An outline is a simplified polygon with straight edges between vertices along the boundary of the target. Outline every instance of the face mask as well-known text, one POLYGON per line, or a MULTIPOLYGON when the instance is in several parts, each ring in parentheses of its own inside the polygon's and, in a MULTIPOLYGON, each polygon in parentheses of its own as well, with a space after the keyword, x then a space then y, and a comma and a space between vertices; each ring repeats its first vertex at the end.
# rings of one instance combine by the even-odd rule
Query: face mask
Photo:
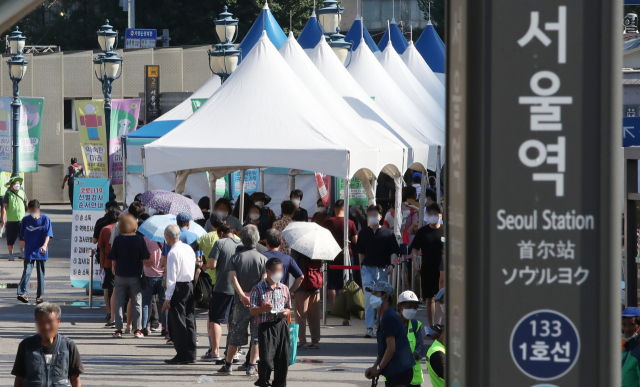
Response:
POLYGON ((369 225, 375 225, 379 224, 379 220, 377 216, 372 216, 367 218, 369 225))
POLYGON ((370 298, 370 304, 374 309, 378 309, 382 305, 382 301, 383 302, 381 298, 374 295, 371 295, 370 298))
POLYGON ((260 215, 261 214, 257 214, 253 213, 249 215, 249 218, 254 221, 259 219, 260 215))
POLYGON ((258 201, 254 203, 256 204, 255 205, 260 208, 264 207, 264 202, 262 201, 258 201))
POLYGON ((270 275, 270 277, 272 281, 277 283, 281 281, 283 277, 283 272, 278 272, 280 273, 275 273, 270 275))
POLYGON ((402 312, 403 316, 408 320, 412 320, 415 316, 417 312, 417 310, 413 309, 404 309, 402 312))
POLYGON ((318 207, 318 208, 317 212, 321 213, 325 213, 327 212, 327 208, 325 207, 318 207))
POLYGON ((630 337, 626 337, 624 334, 623 332, 622 337, 623 338, 627 341, 631 340, 632 339, 639 334, 637 333, 636 333, 630 337))
POLYGON ((291 200, 292 202, 295 206, 299 206, 301 202, 300 199, 293 199, 291 200))
POLYGON ((439 223, 439 216, 437 215, 432 215, 428 216, 428 222, 431 224, 435 224, 439 223))
POLYGON ((20 184, 18 183, 15 184, 11 187, 15 190, 19 190, 20 188, 20 184))
POLYGON ((223 218, 223 219, 227 217, 228 213, 227 212, 223 212, 223 211, 218 210, 214 212, 220 217, 223 218))
POLYGON ((37 213, 30 213, 30 216, 32 216, 32 218, 36 219, 40 216, 40 212, 35 212, 37 213))

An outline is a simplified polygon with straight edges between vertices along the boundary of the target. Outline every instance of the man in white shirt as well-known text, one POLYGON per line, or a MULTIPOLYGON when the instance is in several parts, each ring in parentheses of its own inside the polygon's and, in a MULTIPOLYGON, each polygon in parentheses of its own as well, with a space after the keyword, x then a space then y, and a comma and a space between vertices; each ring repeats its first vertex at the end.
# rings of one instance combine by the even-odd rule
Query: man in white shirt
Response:
POLYGON ((177 353, 175 357, 164 361, 168 364, 187 364, 196 363, 196 349, 195 304, 192 300, 193 290, 193 281, 195 272, 196 258, 193 249, 188 245, 180 241, 180 228, 176 225, 169 225, 165 230, 164 235, 166 244, 171 247, 167 257, 166 272, 167 270, 165 302, 161 311, 169 310, 169 333, 177 353))

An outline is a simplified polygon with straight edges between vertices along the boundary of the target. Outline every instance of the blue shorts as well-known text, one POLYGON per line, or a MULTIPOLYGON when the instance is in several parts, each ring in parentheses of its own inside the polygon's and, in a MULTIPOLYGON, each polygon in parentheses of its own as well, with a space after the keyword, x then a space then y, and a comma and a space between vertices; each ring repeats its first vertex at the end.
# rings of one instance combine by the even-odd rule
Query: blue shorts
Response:
POLYGON ((209 306, 209 321, 217 323, 222 325, 228 323, 230 310, 234 299, 234 295, 229 295, 222 293, 217 292, 213 292, 210 299, 209 306))

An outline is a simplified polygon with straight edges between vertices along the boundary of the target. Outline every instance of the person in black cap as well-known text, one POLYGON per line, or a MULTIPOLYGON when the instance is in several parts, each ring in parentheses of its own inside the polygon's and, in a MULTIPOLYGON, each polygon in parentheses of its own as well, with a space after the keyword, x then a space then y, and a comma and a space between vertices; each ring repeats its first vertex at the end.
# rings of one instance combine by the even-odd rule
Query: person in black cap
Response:
POLYGON ((377 358, 374 366, 367 369, 364 376, 368 379, 373 379, 381 375, 386 378, 385 387, 409 387, 413 378, 413 369, 415 362, 403 323, 393 306, 392 294, 395 288, 386 282, 376 282, 372 285, 367 287, 366 291, 371 293, 370 302, 380 315, 380 321, 377 333, 377 358))
POLYGON ((267 206, 271 200, 271 197, 266 194, 262 192, 254 192, 250 197, 254 205, 260 209, 260 216, 259 221, 263 228, 267 230, 273 227, 273 224, 276 219, 275 213, 267 206))

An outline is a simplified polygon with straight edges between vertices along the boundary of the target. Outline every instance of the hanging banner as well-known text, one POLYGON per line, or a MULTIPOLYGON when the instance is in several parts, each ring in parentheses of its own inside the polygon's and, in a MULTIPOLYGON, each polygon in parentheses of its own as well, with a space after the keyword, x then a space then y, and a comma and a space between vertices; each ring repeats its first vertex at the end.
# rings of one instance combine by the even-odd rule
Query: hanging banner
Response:
MULTIPOLYGON (((350 183, 349 190, 349 206, 368 206, 368 197, 365 192, 365 190, 360 180, 356 178, 352 178, 350 183)), ((344 179, 337 179, 337 187, 339 195, 339 198, 344 200, 344 179)))
POLYGON ((107 178, 107 167, 106 156, 107 152, 106 131, 104 116, 104 104, 102 100, 74 100, 77 123, 83 155, 85 169, 88 177, 93 178, 107 178))
MULTIPOLYGON (((70 274, 71 286, 79 288, 89 288, 91 250, 96 248, 92 241, 94 227, 97 220, 104 215, 104 209, 109 197, 109 181, 105 178, 76 178, 74 182, 74 192, 72 226, 71 255, 70 274)), ((93 269, 93 289, 101 289, 100 262, 96 258, 93 269)))
POLYGON ((194 112, 208 100, 207 98, 192 98, 191 100, 191 104, 193 112, 194 112))
MULTIPOLYGON (((18 168, 19 172, 38 172, 38 166, 40 139, 42 124, 42 118, 44 102, 44 98, 21 97, 22 106, 20 110, 20 124, 18 134, 19 141, 18 168)), ((13 97, 0 97, 0 171, 12 172, 12 111, 11 104, 13 97)))
POLYGON ((317 173, 316 171, 315 176, 317 185, 319 193, 319 195, 322 200, 325 207, 330 207, 330 195, 329 190, 330 188, 325 184, 325 180, 323 178, 324 175, 321 173, 317 173))
POLYGON ((21 98, 22 106, 20 110, 20 122, 18 134, 19 143, 18 164, 18 170, 21 172, 38 172, 38 166, 40 141, 43 119, 42 121, 44 102, 44 98, 27 97, 21 98))
MULTIPOLYGON (((245 182, 244 186, 245 192, 250 195, 253 193, 258 191, 259 181, 259 169, 250 169, 245 171, 245 182)), ((239 170, 231 174, 233 182, 234 182, 231 187, 231 194, 233 198, 237 198, 240 194, 241 182, 241 175, 239 170)))
POLYGON ((112 102, 110 128, 109 161, 109 177, 112 184, 123 184, 123 162, 121 142, 121 136, 131 133, 137 129, 140 106, 140 99, 114 99, 112 102))

